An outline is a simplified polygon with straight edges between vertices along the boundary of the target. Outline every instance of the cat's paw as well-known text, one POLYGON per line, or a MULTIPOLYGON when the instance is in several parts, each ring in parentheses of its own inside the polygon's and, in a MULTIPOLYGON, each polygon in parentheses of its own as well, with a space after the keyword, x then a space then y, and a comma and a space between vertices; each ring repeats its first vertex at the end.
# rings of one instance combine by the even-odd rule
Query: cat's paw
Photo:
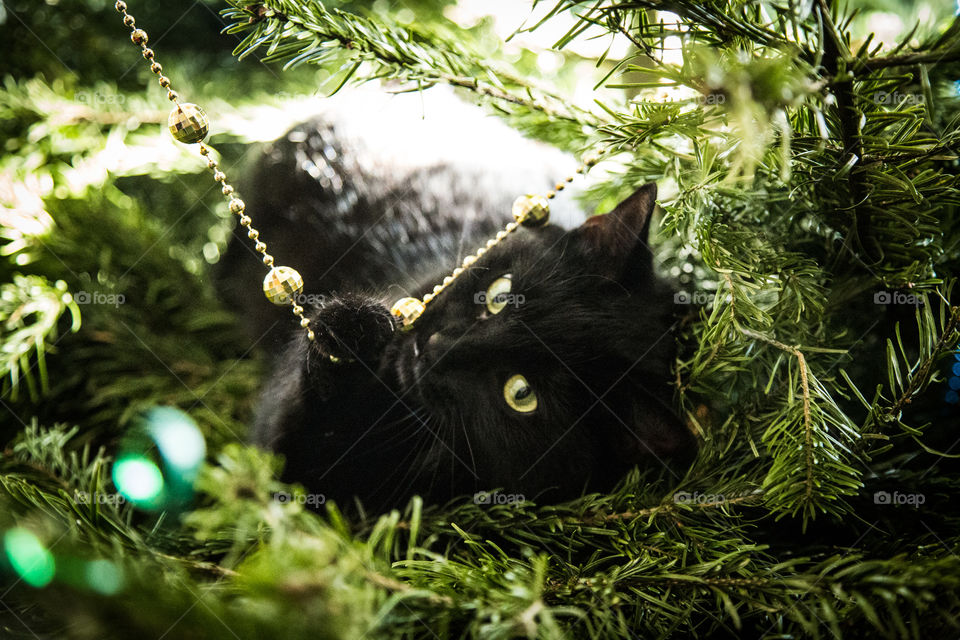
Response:
POLYGON ((372 361, 378 358, 397 329, 397 321, 387 308, 377 300, 360 295, 343 295, 330 297, 323 305, 312 314, 310 325, 316 336, 315 344, 324 355, 342 361, 360 360, 365 361, 372 361))

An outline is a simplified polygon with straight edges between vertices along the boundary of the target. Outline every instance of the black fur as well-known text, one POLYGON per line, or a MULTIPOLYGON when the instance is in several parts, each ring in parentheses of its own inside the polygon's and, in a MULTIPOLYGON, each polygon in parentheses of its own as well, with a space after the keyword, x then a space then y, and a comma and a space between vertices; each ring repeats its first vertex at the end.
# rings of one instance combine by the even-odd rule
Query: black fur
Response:
MULTIPOLYGON (((317 251, 284 252, 284 263, 312 273, 325 272, 321 284, 332 281, 339 285, 310 316, 318 339, 311 345, 300 330, 285 348, 261 400, 254 439, 286 456, 285 477, 344 505, 356 497, 374 511, 401 505, 415 493, 432 503, 494 487, 540 501, 564 500, 587 490, 608 490, 633 464, 659 468, 662 462, 679 474, 696 452, 696 440, 671 410, 668 382, 672 357, 672 293, 655 278, 646 242, 656 187, 648 183, 610 214, 595 217, 568 231, 556 226, 518 230, 480 259, 429 305, 411 331, 402 331, 385 306, 403 295, 423 295, 456 265, 449 249, 470 252, 505 223, 504 209, 472 214, 473 229, 431 223, 431 217, 391 215, 361 234, 362 220, 351 220, 324 200, 315 185, 279 178, 272 198, 281 203, 276 220, 310 218, 314 224, 298 231, 317 251), (538 408, 528 415, 513 411, 503 399, 503 386, 509 375, 524 374, 538 397, 538 408), (478 300, 494 279, 511 273, 514 293, 523 296, 494 316, 478 300), (360 241, 361 251, 338 260, 334 247, 360 241), (396 285, 416 279, 420 285, 396 285)), ((377 216, 377 201, 371 201, 357 216, 377 216)), ((456 211, 446 211, 440 221, 457 220, 456 211)))

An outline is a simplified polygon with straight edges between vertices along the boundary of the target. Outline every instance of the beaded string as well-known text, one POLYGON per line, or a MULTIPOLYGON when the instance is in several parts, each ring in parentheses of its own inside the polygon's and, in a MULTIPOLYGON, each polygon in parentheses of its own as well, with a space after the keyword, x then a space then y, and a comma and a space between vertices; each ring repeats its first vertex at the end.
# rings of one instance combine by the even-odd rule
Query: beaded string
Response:
MULTIPOLYGON (((126 1, 117 0, 114 7, 123 17, 123 24, 130 28, 132 42, 141 47, 143 58, 150 63, 151 72, 157 75, 160 86, 167 90, 167 97, 175 106, 168 119, 168 128, 175 139, 185 144, 197 144, 201 155, 205 157, 214 179, 218 183, 232 213, 238 216, 240 225, 247 229, 247 237, 255 242, 254 248, 262 257, 262 262, 269 270, 263 282, 263 290, 269 301, 279 306, 289 305, 311 342, 315 340, 315 334, 298 300, 304 286, 303 278, 295 269, 285 266, 275 266, 273 256, 267 253, 267 247, 246 211, 244 202, 238 197, 218 162, 210 153, 214 150, 203 142, 209 131, 209 120, 202 108, 195 104, 180 102, 178 93, 172 89, 170 79, 163 74, 163 68, 155 59, 155 52, 147 46, 149 38, 145 30, 136 27, 135 19, 127 10, 126 1)), ((390 311, 401 323, 402 329, 409 329, 430 303, 461 274, 472 266, 478 259, 521 226, 534 228, 546 225, 549 221, 549 201, 575 179, 573 174, 556 183, 555 187, 544 195, 528 194, 517 198, 512 206, 513 220, 474 253, 468 256, 447 276, 422 298, 406 297, 396 300, 390 311)), ((585 160, 576 170, 576 174, 583 174, 599 160, 606 150, 601 149, 585 160)))
POLYGON ((239 217, 240 225, 247 229, 247 237, 255 243, 254 248, 262 257, 262 262, 269 270, 263 282, 264 293, 271 302, 280 306, 290 305, 292 312, 299 320, 300 326, 305 329, 309 340, 315 340, 315 333, 310 327, 310 320, 304 316, 304 310, 297 300, 303 289, 303 279, 297 271, 289 267, 274 265, 274 257, 267 252, 267 246, 260 237, 259 231, 252 226, 252 219, 246 212, 244 202, 237 195, 215 157, 211 155, 212 148, 203 142, 209 131, 209 120, 202 108, 195 104, 180 102, 178 93, 172 89, 170 79, 163 74, 163 68, 155 59, 155 52, 147 46, 149 36, 142 28, 137 28, 134 17, 128 13, 126 1, 118 0, 115 5, 116 10, 122 14, 124 24, 131 29, 131 41, 141 47, 143 58, 149 62, 151 71, 158 76, 159 85, 167 90, 167 98, 176 105, 168 118, 168 126, 175 139, 186 144, 198 144, 200 154, 204 156, 216 182, 221 185, 221 192, 227 200, 230 211, 239 217))
MULTIPOLYGON (((474 253, 465 257, 461 264, 456 268, 429 292, 420 299, 409 297, 402 298, 392 305, 391 312, 401 320, 404 329, 409 328, 423 312, 428 304, 478 259, 521 226, 532 227, 545 226, 549 221, 549 200, 554 199, 559 191, 563 191, 568 183, 574 181, 575 175, 569 175, 562 180, 557 182, 552 190, 543 195, 529 194, 518 197, 512 205, 513 220, 474 253)), ((576 174, 583 174, 600 160, 606 149, 598 149, 595 154, 584 159, 583 164, 576 169, 576 174)))

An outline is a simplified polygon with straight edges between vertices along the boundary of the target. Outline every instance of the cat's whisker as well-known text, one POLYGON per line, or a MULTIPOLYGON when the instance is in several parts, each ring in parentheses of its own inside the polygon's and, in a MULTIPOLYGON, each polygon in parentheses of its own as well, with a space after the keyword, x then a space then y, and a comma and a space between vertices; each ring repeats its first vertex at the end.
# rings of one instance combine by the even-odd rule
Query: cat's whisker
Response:
POLYGON ((472 446, 470 442, 469 434, 467 428, 466 423, 462 416, 461 416, 460 420, 463 433, 465 437, 468 451, 470 456, 471 468, 476 478, 478 475, 477 468, 472 446))
POLYGON ((384 486, 391 484, 395 487, 386 498, 386 502, 391 503, 397 498, 409 497, 414 484, 416 482, 420 458, 422 451, 421 445, 424 438, 417 445, 411 447, 406 455, 397 462, 392 473, 385 476, 374 492, 378 493, 384 486), (402 471, 403 475, 395 482, 390 481, 402 471))
POLYGON ((419 422, 413 420, 407 419, 389 426, 390 431, 384 438, 375 438, 375 444, 370 447, 369 452, 377 451, 401 445, 405 443, 420 432, 419 426, 419 422))
MULTIPOLYGON (((422 471, 435 457, 433 451, 436 438, 431 439, 432 432, 426 428, 419 431, 421 437, 415 446, 411 447, 410 452, 404 461, 412 455, 414 460, 406 467, 406 471, 391 494, 390 499, 398 495, 403 496, 409 494, 418 480, 422 480, 422 471), (405 482, 409 476, 409 482, 405 482)), ((429 486, 421 489, 430 490, 435 480, 435 476, 438 466, 434 463, 434 477, 431 481, 429 486)), ((431 416, 427 415, 425 424, 430 421, 431 416)), ((402 468, 404 463, 400 463, 398 467, 402 468)))

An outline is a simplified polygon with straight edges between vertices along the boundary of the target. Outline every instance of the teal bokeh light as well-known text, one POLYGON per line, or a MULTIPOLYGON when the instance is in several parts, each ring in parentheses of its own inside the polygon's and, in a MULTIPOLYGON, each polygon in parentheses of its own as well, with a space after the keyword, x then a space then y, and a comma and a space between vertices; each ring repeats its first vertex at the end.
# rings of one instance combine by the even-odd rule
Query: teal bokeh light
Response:
POLYGON ((129 433, 124 437, 113 471, 113 479, 118 491, 137 507, 150 511, 175 510, 185 507, 193 498, 193 484, 205 458, 206 450, 204 437, 194 421, 186 413, 171 407, 157 407, 149 410, 137 419, 129 433))
POLYGON ((87 585, 93 590, 104 595, 112 595, 117 593, 122 589, 124 582, 124 578, 122 570, 114 563, 108 560, 101 559, 88 562, 86 565, 84 578, 87 585))
POLYGON ((147 458, 131 454, 127 454, 116 461, 113 468, 113 481, 119 492, 128 500, 137 506, 152 507, 161 506, 164 490, 164 480, 162 472, 156 464, 147 458))
POLYGON ((43 587, 50 583, 54 576, 56 569, 55 561, 53 556, 40 540, 30 531, 19 527, 8 530, 4 535, 3 540, 4 551, 11 567, 22 580, 33 587, 43 587))

